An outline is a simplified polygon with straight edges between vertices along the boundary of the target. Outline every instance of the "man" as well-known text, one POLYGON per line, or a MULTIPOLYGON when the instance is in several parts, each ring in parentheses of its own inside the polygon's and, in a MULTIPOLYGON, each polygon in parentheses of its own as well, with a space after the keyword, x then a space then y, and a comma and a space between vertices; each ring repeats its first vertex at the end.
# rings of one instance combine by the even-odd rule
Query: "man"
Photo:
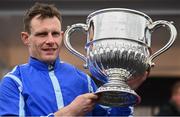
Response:
POLYGON ((179 81, 175 83, 172 88, 171 96, 170 101, 166 104, 163 105, 160 109, 159 113, 156 115, 161 116, 180 116, 180 81, 179 81))
MULTIPOLYGON (((60 14, 57 8, 52 5, 36 3, 32 8, 28 10, 24 17, 24 29, 25 31, 21 33, 21 37, 23 42, 28 48, 30 57, 28 63, 26 64, 16 66, 11 72, 4 76, 0 86, 0 115, 8 115, 31 116, 48 116, 52 115, 59 116, 77 116, 94 115, 98 116, 109 115, 122 115, 127 116, 132 114, 130 107, 115 108, 104 108, 96 103, 98 96, 91 92, 96 90, 96 85, 87 75, 71 65, 63 62, 59 58, 59 54, 63 39, 63 31, 61 31, 61 27, 62 19, 60 14)), ((146 79, 147 74, 144 74, 136 84, 140 85, 140 82, 146 79)), ((137 86, 133 87, 136 88, 137 86)))

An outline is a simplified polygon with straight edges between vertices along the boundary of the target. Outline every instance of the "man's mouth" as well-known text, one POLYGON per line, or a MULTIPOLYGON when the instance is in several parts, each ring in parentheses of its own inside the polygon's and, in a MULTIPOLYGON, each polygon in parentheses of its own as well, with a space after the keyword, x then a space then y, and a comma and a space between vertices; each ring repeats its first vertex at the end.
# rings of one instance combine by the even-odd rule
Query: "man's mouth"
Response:
POLYGON ((45 54, 52 54, 58 49, 54 48, 43 48, 45 49, 41 49, 45 52, 47 53, 45 54))
POLYGON ((55 48, 45 48, 41 50, 45 51, 55 51, 57 49, 55 48))

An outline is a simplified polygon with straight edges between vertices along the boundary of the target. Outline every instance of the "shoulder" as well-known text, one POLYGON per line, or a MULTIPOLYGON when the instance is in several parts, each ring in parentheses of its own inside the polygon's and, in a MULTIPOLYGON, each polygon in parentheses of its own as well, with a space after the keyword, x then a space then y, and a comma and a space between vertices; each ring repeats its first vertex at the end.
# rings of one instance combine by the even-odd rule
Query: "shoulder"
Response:
POLYGON ((13 94, 18 93, 15 91, 19 90, 18 87, 22 87, 22 83, 20 78, 19 75, 18 66, 15 67, 9 72, 5 75, 4 76, 1 81, 0 85, 0 89, 1 93, 3 92, 7 94, 11 94, 9 93, 13 94))
POLYGON ((61 68, 64 69, 70 69, 68 70, 72 69, 74 69, 77 68, 73 65, 64 61, 60 61, 61 68))
MULTIPOLYGON (((12 74, 18 77, 19 75, 20 77, 20 72, 25 69, 27 69, 29 65, 27 64, 22 64, 15 66, 11 71, 6 74, 12 74)), ((5 74, 5 76, 6 76, 6 75, 5 74)))
POLYGON ((18 65, 13 68, 13 69, 3 76, 2 81, 3 82, 10 83, 11 84, 13 82, 18 85, 22 85, 21 80, 21 68, 25 67, 26 66, 28 65, 26 64, 20 64, 22 65, 18 65))
POLYGON ((10 71, 6 74, 4 75, 3 79, 6 79, 12 77, 10 76, 14 76, 18 77, 20 74, 19 65, 16 66, 10 71))
POLYGON ((70 73, 70 72, 74 72, 78 75, 83 77, 87 77, 87 74, 78 68, 71 64, 63 61, 59 62, 61 63, 61 67, 64 71, 65 70, 70 73))

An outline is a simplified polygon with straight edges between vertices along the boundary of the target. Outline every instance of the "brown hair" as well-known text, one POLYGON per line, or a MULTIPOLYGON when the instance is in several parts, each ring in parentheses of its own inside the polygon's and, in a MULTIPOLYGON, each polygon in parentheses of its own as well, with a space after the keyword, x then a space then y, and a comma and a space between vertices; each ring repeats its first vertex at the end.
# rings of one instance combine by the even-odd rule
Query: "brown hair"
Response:
POLYGON ((31 26, 30 25, 31 21, 35 16, 40 15, 39 19, 40 18, 43 19, 48 18, 57 17, 62 24, 62 19, 60 11, 52 4, 50 4, 38 3, 38 2, 36 3, 29 9, 27 11, 24 16, 23 22, 24 24, 24 31, 28 32, 28 33, 32 32, 30 30, 31 26))

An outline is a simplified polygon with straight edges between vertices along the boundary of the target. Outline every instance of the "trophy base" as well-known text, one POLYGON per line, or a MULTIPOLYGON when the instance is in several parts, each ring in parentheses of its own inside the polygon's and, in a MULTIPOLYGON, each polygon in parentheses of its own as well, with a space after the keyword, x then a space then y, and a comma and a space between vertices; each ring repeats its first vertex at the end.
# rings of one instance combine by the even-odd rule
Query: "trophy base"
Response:
POLYGON ((116 107, 121 107, 132 106, 137 104, 140 103, 141 98, 140 97, 134 90, 130 90, 132 89, 125 87, 127 88, 122 87, 110 86, 106 86, 104 85, 99 88, 98 89, 95 93, 96 94, 100 97, 99 98, 98 103, 105 106, 116 107))

